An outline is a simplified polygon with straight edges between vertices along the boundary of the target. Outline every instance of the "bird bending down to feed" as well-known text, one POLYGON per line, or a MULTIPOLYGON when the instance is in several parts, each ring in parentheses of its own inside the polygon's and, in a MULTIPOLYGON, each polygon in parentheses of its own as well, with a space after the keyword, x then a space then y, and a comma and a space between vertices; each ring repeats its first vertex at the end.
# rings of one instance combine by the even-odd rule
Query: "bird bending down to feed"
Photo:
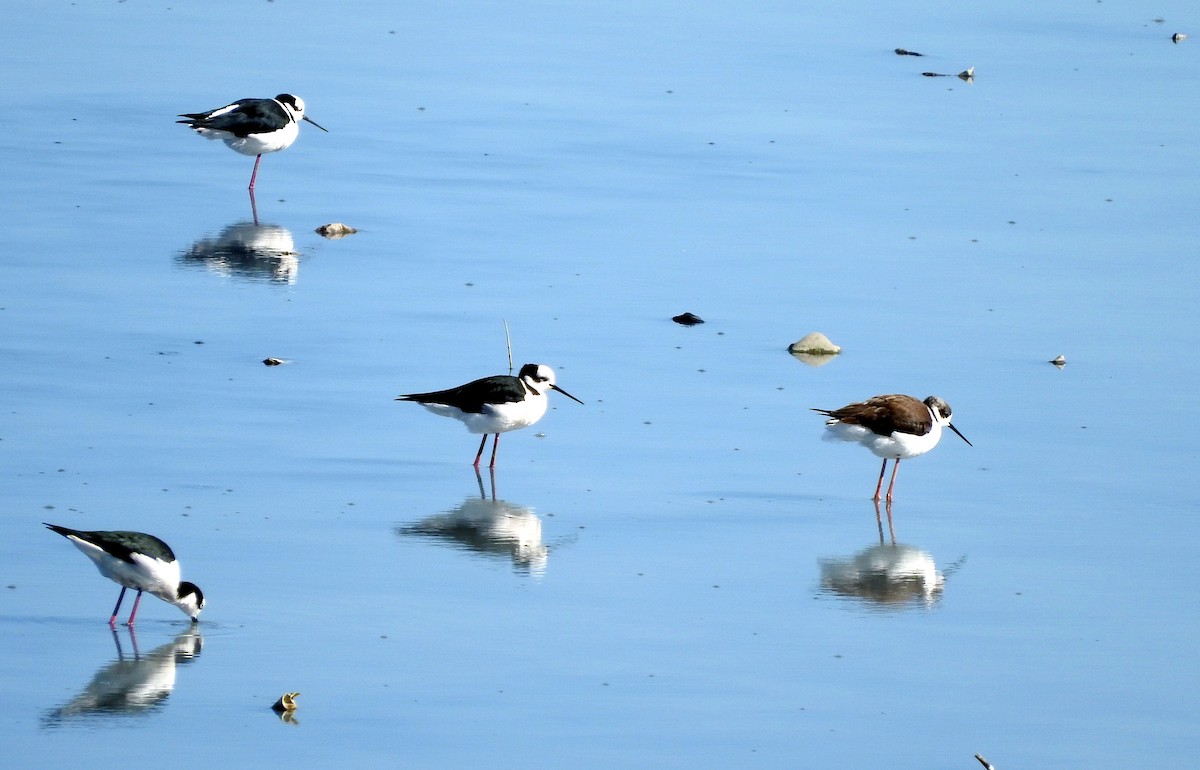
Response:
POLYGON ((909 395, 894 394, 876 396, 864 402, 854 403, 835 410, 812 409, 826 417, 827 438, 858 443, 883 459, 880 476, 873 498, 878 503, 888 459, 896 460, 886 496, 886 502, 892 502, 894 486, 900 460, 919 456, 933 449, 940 441, 943 426, 948 428, 970 445, 970 441, 951 424, 951 408, 944 400, 933 395, 922 401, 909 395))
POLYGON ((109 622, 113 627, 127 588, 137 589, 137 595, 127 625, 133 627, 142 593, 146 591, 177 607, 196 623, 205 603, 204 595, 199 587, 190 582, 180 580, 180 568, 170 547, 160 539, 148 534, 129 531, 82 531, 47 523, 46 527, 65 537, 94 562, 99 572, 121 586, 121 591, 109 622))
POLYGON ((305 105, 303 99, 290 94, 280 94, 272 99, 243 99, 206 112, 181 114, 178 123, 186 124, 205 138, 222 140, 228 147, 243 155, 255 155, 256 159, 248 190, 253 191, 262 154, 283 150, 295 143, 299 130, 299 120, 307 121, 323 131, 328 131, 305 115, 305 105))
POLYGON ((394 400, 417 402, 436 414, 457 419, 464 423, 470 433, 484 434, 473 464, 478 469, 488 434, 494 435, 490 467, 494 469, 499 434, 527 427, 541 419, 547 410, 549 390, 555 390, 581 404, 582 402, 556 385, 554 372, 550 367, 540 364, 525 364, 516 375, 499 375, 482 378, 457 387, 439 391, 401 395, 394 400))

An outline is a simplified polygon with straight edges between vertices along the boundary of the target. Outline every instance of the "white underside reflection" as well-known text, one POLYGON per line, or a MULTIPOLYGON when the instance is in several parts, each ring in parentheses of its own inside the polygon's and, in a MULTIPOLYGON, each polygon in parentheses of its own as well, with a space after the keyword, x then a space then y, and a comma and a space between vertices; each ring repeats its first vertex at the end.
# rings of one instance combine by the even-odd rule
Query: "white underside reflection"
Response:
POLYGON ((126 652, 121 641, 121 629, 112 629, 117 652, 116 659, 100 668, 81 692, 63 705, 48 712, 42 717, 42 726, 52 728, 76 724, 92 725, 98 721, 123 720, 153 713, 161 709, 175 686, 177 666, 188 663, 198 657, 202 649, 203 637, 193 626, 147 654, 140 654, 133 628, 126 629, 130 638, 131 651, 126 652))
POLYGON ((491 474, 492 496, 485 494, 481 475, 476 471, 479 491, 478 495, 471 495, 453 509, 396 528, 397 534, 403 537, 425 537, 457 547, 482 557, 510 560, 516 572, 540 577, 545 574, 551 549, 543 540, 542 520, 530 508, 495 498, 495 474, 491 474))
POLYGON ((189 248, 179 253, 176 260, 182 266, 201 266, 222 276, 278 283, 294 284, 298 278, 299 258, 291 232, 282 226, 242 221, 228 225, 217 236, 200 238, 189 248))
POLYGON ((875 502, 879 544, 873 544, 851 556, 820 559, 821 593, 836 597, 858 601, 874 609, 898 610, 934 606, 942 597, 947 577, 961 565, 961 559, 943 572, 939 570, 931 554, 914 546, 896 543, 891 506, 886 506, 890 541, 885 542, 879 503, 875 502))

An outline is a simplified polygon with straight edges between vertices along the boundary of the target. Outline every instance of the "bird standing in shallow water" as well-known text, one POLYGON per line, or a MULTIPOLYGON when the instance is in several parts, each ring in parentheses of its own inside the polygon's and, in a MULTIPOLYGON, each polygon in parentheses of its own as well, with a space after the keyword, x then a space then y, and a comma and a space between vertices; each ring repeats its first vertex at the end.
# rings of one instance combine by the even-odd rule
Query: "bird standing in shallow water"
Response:
POLYGON ((580 404, 584 403, 556 385, 554 372, 550 367, 540 364, 525 364, 516 375, 499 375, 482 378, 457 387, 439 391, 402 395, 394 400, 418 402, 436 414, 460 420, 471 433, 483 434, 473 466, 478 467, 489 434, 494 435, 493 448, 489 467, 494 469, 499 434, 527 427, 541 419, 548 407, 548 391, 555 390, 580 404))
POLYGON ((137 596, 127 626, 133 626, 142 594, 144 590, 177 607, 196 623, 205 602, 203 593, 196 584, 180 580, 180 568, 170 547, 157 537, 143 533, 127 531, 82 531, 47 523, 46 527, 65 537, 93 561, 101 574, 122 586, 117 603, 109 620, 110 626, 115 626, 117 616, 127 588, 137 589, 137 596))
POLYGON ((280 94, 272 99, 245 99, 205 112, 179 115, 183 119, 175 122, 186 124, 208 139, 220 139, 230 148, 242 154, 257 156, 248 189, 253 191, 262 154, 279 151, 290 147, 298 137, 299 121, 307 121, 323 131, 328 131, 304 115, 305 105, 302 99, 290 94, 280 94))
POLYGON ((888 459, 896 460, 886 496, 886 501, 891 503, 899 461, 924 454, 936 446, 941 437, 943 427, 947 427, 970 445, 969 441, 951 423, 951 408, 945 401, 934 395, 921 401, 909 395, 893 394, 876 396, 864 402, 854 403, 835 410, 812 409, 828 417, 826 438, 859 443, 884 460, 873 500, 878 502, 888 459))

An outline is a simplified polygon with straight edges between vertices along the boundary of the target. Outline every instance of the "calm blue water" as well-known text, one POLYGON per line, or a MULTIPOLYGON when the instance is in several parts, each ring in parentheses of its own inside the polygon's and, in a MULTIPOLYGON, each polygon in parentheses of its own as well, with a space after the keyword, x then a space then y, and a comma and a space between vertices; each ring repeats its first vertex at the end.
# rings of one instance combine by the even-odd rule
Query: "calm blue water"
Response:
POLYGON ((158 755, 177 766, 652 767, 972 768, 978 751, 1000 767, 1166 767, 1189 762, 1198 738, 1194 516, 1197 262, 1199 27, 1187 3, 1062 2, 1037 7, 747 4, 338 4, 313 2, 11 6, 0 142, 9 181, 0 191, 10 221, 0 237, 0 501, 0 738, 12 763, 114 766, 158 755), (144 602, 136 635, 103 623, 117 590, 40 522, 154 532, 172 544, 210 601, 198 629, 157 599, 144 602), (825 443, 813 412, 887 391, 946 397, 964 434, 901 468, 891 530, 869 501, 879 462, 861 448, 825 443), (547 362, 584 406, 559 398, 537 427, 503 437, 494 478, 471 471, 477 437, 394 396, 507 371, 506 320, 516 363, 547 362), (254 161, 191 135, 173 116, 285 90, 299 94, 328 134, 306 128, 291 150, 262 159, 254 216, 245 189, 254 161), (817 329, 845 348, 836 360, 814 369, 788 355, 788 344, 817 329), (302 693, 291 724, 268 708, 286 690, 302 693), (334 220, 359 228, 357 235, 327 241, 312 230, 334 220), (921 76, 976 67, 975 82, 921 76), (669 318, 687 310, 708 322, 686 329, 669 318))

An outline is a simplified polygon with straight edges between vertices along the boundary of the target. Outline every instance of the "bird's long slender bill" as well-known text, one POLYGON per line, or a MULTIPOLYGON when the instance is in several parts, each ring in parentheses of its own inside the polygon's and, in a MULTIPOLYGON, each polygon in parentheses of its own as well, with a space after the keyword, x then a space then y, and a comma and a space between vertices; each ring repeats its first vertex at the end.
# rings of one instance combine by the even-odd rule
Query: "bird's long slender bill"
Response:
POLYGON ((302 120, 310 123, 315 126, 319 129, 325 132, 328 132, 328 130, 324 128, 308 117, 303 115, 302 120))
POLYGON ((573 400, 582 405, 585 403, 583 402, 559 387, 555 385, 549 386, 554 390, 573 400))
POLYGON ((948 427, 965 442, 970 446, 974 445, 952 424, 948 424, 948 427))

